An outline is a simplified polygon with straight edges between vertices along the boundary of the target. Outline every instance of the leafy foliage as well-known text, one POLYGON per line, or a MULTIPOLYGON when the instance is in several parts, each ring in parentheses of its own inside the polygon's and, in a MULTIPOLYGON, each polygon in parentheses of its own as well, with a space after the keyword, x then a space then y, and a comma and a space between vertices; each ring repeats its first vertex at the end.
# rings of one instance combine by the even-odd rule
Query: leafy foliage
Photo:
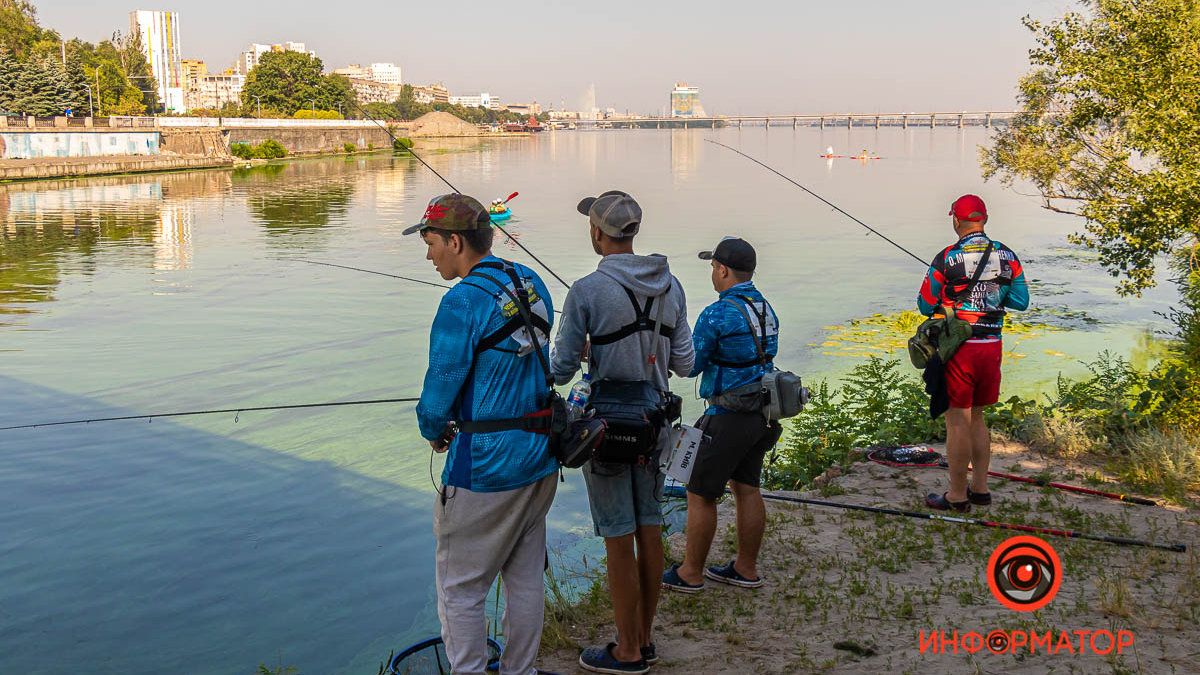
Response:
POLYGON ((344 119, 344 116, 336 110, 318 110, 314 111, 310 109, 299 109, 291 116, 295 119, 316 119, 333 120, 344 119))
POLYGON ((1132 295, 1154 285, 1154 268, 1161 254, 1195 246, 1200 229, 1200 158, 1195 149, 1200 143, 1200 49, 1200 0, 1087 0, 1088 16, 1076 12, 1046 24, 1026 17, 1025 23, 1035 35, 1039 46, 1029 53, 1034 69, 1019 83, 1023 112, 1009 128, 999 131, 993 147, 982 150, 985 178, 998 177, 1007 184, 1019 179, 1033 181, 1048 209, 1084 216, 1087 224, 1075 240, 1099 251, 1101 262, 1120 280, 1119 290, 1132 295))
POLYGON ((287 151, 282 144, 273 139, 268 139, 258 144, 254 145, 246 143, 233 143, 230 147, 230 152, 236 157, 243 159, 273 159, 282 158, 287 156, 287 151))
POLYGON ((241 96, 243 106, 249 108, 258 104, 260 100, 263 107, 281 111, 288 116, 292 116, 302 109, 335 110, 341 105, 343 109, 349 109, 354 99, 348 79, 335 75, 323 75, 323 63, 319 58, 303 52, 285 51, 265 53, 248 75, 241 96))
POLYGON ((92 108, 97 115, 139 115, 156 112, 158 105, 156 86, 138 36, 116 33, 109 39, 95 45, 77 39, 61 42, 58 32, 39 27, 32 5, 24 0, 0 0, 0 111, 41 116, 61 115, 69 108, 80 114, 88 110, 90 89, 92 108))

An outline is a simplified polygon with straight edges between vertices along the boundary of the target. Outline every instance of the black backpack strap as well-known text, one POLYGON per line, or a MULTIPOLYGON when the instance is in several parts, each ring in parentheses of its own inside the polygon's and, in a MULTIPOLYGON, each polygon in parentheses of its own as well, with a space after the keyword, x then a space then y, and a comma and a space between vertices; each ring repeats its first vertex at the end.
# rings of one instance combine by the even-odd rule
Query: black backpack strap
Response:
POLYGON ((733 368, 743 368, 755 365, 764 365, 770 361, 770 356, 765 353, 765 344, 767 335, 766 326, 766 318, 769 312, 765 299, 763 303, 763 310, 761 315, 753 304, 753 299, 746 296, 736 296, 744 302, 739 302, 733 298, 725 297, 722 301, 736 308, 746 321, 757 352, 757 358, 750 360, 738 362, 734 362, 717 359, 712 359, 712 363, 719 366, 733 368), (759 320, 759 334, 754 333, 754 324, 747 307, 754 311, 759 320))
POLYGON ((994 243, 990 240, 978 264, 970 281, 963 291, 954 295, 952 299, 955 303, 961 302, 964 298, 969 299, 971 293, 976 285, 979 281, 988 263, 994 247, 994 243))
POLYGON ((650 315, 655 299, 661 297, 662 302, 666 302, 665 292, 660 296, 650 296, 643 308, 640 304, 634 292, 622 284, 621 286, 632 304, 635 314, 635 321, 607 334, 590 336, 590 344, 595 345, 604 345, 613 343, 642 331, 654 331, 669 339, 673 338, 674 327, 664 325, 651 319, 650 315))
MULTIPOLYGON (((529 335, 535 353, 544 373, 548 387, 552 389, 554 380, 547 357, 542 352, 541 346, 537 338, 536 331, 538 324, 533 320, 533 316, 525 288, 512 265, 500 266, 513 283, 516 293, 509 289, 507 285, 490 276, 479 274, 469 275, 489 282, 494 285, 513 301, 518 310, 518 314, 529 335)), ((470 284, 478 288, 484 289, 474 284, 470 284)), ((548 323, 543 321, 547 326, 548 334, 548 323)), ((492 336, 486 336, 485 340, 492 336)))
MULTIPOLYGON (((474 351, 476 355, 484 351, 491 349, 507 353, 519 353, 514 350, 501 348, 497 346, 526 325, 525 317, 519 312, 511 318, 500 328, 481 339, 477 344, 474 351)), ((530 320, 535 328, 539 329, 548 336, 551 330, 548 320, 530 311, 530 320)), ((462 282, 466 284, 488 293, 492 292, 469 280, 473 278, 487 279, 495 284, 494 279, 486 275, 473 272, 462 282)), ((476 265, 476 269, 481 267, 506 271, 505 266, 499 263, 489 262, 482 262, 476 265)), ((519 276, 515 274, 515 267, 509 276, 518 280, 514 282, 515 287, 521 287, 519 276)), ((523 288, 519 296, 528 300, 528 293, 523 288)))

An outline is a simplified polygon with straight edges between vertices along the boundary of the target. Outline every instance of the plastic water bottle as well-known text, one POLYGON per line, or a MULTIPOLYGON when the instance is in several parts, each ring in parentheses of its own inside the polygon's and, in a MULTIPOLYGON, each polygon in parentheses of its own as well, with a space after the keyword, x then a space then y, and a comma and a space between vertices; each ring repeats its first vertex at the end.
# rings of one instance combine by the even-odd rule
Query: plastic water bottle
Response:
POLYGON ((587 406, 592 390, 590 373, 585 373, 580 381, 573 385, 566 402, 568 407, 570 420, 573 421, 579 419, 583 414, 587 406))

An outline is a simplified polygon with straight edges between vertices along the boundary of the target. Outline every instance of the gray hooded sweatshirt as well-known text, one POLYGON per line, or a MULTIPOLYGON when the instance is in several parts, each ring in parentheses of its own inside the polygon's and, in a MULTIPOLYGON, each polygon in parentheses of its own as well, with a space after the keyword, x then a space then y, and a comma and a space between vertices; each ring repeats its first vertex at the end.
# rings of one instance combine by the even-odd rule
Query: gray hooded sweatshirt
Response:
POLYGON ((602 258, 596 271, 575 282, 566 296, 559 319, 559 329, 554 342, 551 368, 557 384, 565 384, 571 381, 580 368, 580 360, 585 341, 589 336, 610 334, 635 321, 638 316, 622 285, 633 291, 643 308, 648 297, 656 297, 648 316, 652 321, 659 316, 659 305, 665 301, 661 315, 661 324, 675 328, 670 339, 647 330, 636 332, 613 343, 590 346, 592 380, 611 379, 632 381, 650 379, 662 391, 668 390, 668 369, 681 377, 689 376, 695 357, 690 328, 687 322, 685 297, 681 284, 670 272, 667 257, 660 255, 611 254, 602 258), (650 347, 654 350, 656 362, 651 368, 647 365, 650 347))

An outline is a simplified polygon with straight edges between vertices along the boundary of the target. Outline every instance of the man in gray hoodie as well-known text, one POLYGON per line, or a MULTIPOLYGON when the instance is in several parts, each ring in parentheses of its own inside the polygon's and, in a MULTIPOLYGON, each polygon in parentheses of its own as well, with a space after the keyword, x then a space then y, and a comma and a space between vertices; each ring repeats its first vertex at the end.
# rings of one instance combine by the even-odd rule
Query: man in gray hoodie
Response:
MULTIPOLYGON (((641 207, 627 193, 611 191, 581 201, 577 210, 589 218, 591 245, 602 258, 596 271, 575 282, 566 296, 552 355, 552 371, 558 385, 570 382, 586 356, 593 380, 651 381, 660 392, 668 391, 669 370, 682 378, 690 374, 695 358, 682 286, 670 271, 666 256, 634 254, 632 241, 639 230, 642 217, 641 207)), ((644 673, 657 658, 651 638, 664 562, 661 536, 663 476, 658 469, 658 454, 646 464, 624 464, 590 461, 583 468, 596 534, 604 538, 608 560, 608 580, 617 631, 617 642, 583 651, 579 664, 589 671, 612 673, 644 673)), ((659 452, 668 444, 666 428, 660 435, 659 452)))

